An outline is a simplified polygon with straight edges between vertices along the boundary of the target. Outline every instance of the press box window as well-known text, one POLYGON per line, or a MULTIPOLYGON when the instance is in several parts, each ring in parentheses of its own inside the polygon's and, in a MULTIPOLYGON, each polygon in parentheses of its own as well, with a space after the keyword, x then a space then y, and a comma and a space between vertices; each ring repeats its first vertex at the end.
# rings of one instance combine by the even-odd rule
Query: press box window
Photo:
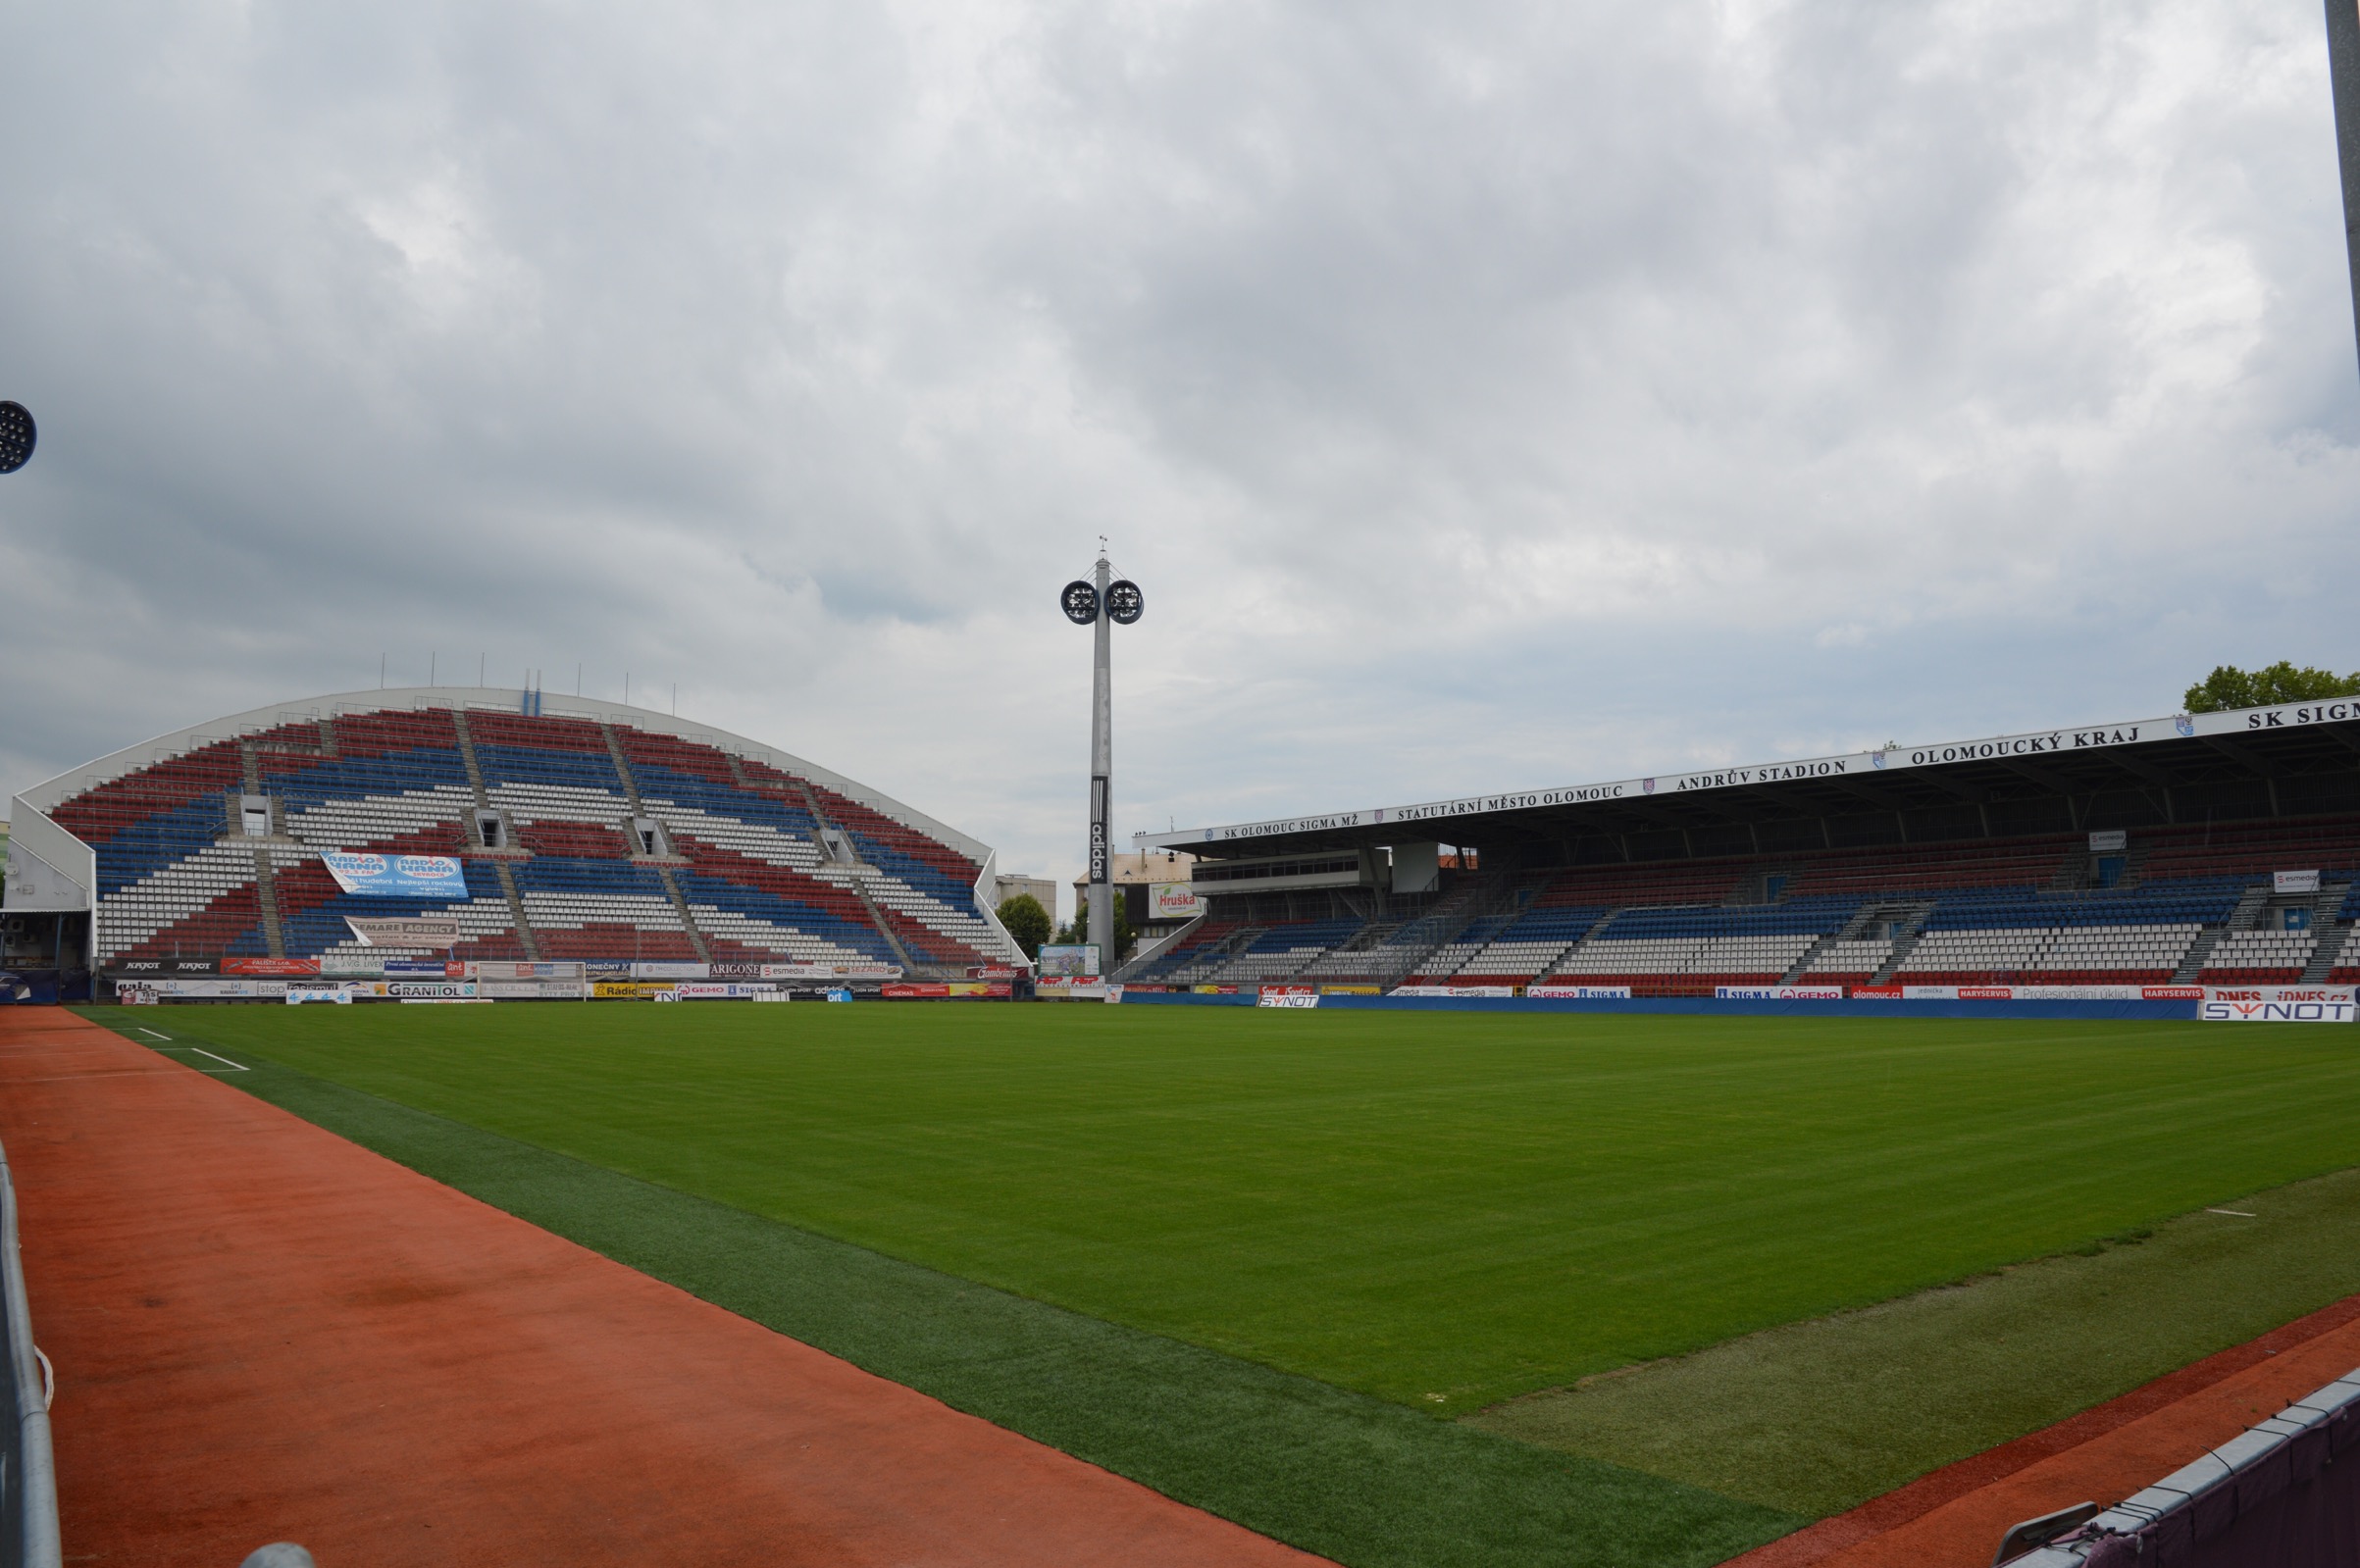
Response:
POLYGON ((501 848, 504 843, 504 829, 500 817, 495 813, 479 813, 476 820, 480 843, 488 848, 501 848))
POLYGON ((633 828, 639 853, 651 856, 666 854, 668 850, 664 842, 661 825, 653 819, 641 818, 634 821, 633 828))

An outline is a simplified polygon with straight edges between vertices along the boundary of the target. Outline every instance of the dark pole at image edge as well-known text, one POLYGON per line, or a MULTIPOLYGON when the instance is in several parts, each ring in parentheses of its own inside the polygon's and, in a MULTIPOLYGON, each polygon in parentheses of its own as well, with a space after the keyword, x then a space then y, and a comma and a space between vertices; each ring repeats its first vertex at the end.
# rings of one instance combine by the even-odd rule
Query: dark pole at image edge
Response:
POLYGON ((2355 350, 2360 353, 2360 0, 2325 0, 2332 87, 2347 246, 2347 267, 2352 288, 2355 350))

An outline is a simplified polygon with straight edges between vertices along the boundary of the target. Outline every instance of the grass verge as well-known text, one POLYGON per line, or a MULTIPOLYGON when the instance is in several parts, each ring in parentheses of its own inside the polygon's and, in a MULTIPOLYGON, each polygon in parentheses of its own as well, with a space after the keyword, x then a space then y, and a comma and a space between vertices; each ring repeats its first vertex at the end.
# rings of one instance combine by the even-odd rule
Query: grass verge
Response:
MULTIPOLYGON (((1594 1568, 1713 1564, 1801 1525, 1799 1516, 1599 1460, 1544 1449, 1213 1351, 1031 1300, 423 1111, 274 1062, 240 1038, 214 1038, 175 1012, 171 1036, 233 1055, 252 1071, 221 1080, 489 1204, 883 1376, 1255 1530, 1358 1568, 1454 1568, 1510 1563, 1594 1568)), ((83 1014, 146 1045, 119 1009, 91 1008, 83 1014)))
POLYGON ((2344 1171, 2219 1205, 2237 1214, 2198 1211, 2106 1242, 1873 1307, 1749 1335, 1700 1352, 1510 1401, 1465 1419, 1472 1425, 1565 1451, 1621 1463, 1770 1506, 1819 1516, 1846 1509, 1936 1468, 2053 1423, 2360 1290, 2360 1171, 2344 1171))

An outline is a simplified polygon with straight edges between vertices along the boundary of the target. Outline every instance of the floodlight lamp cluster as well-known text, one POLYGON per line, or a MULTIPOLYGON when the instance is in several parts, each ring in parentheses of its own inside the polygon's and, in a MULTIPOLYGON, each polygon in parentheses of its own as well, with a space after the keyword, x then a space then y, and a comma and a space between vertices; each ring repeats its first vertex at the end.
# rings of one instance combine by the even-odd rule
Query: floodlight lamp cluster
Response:
MULTIPOLYGON (((1118 580, 1107 585, 1103 609, 1106 618, 1116 624, 1126 626, 1138 623, 1144 612, 1144 594, 1136 584, 1126 580, 1118 580)), ((1100 618, 1102 607, 1099 593, 1092 582, 1077 580, 1066 584, 1060 593, 1060 606, 1069 620, 1080 626, 1094 625, 1100 618)))

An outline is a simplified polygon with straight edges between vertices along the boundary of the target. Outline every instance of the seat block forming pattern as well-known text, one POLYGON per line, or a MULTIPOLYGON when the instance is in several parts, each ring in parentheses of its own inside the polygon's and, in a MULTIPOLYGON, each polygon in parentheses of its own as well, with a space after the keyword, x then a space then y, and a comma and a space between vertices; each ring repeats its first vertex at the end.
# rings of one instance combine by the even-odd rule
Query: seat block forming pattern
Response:
POLYGON ((982 867, 959 850, 865 803, 720 748, 622 723, 469 709, 463 734, 446 706, 338 713, 195 744, 63 798, 50 811, 59 825, 92 845, 100 876, 93 946, 98 963, 160 956, 214 959, 266 952, 264 897, 272 895, 285 957, 418 952, 358 943, 344 916, 451 915, 459 924, 458 957, 526 957, 513 913, 520 903, 541 958, 695 958, 697 947, 664 880, 670 874, 714 957, 886 963, 897 959, 879 917, 918 961, 946 966, 1011 962, 1019 956, 975 899, 982 867), (461 856, 467 897, 442 901, 347 896, 326 871, 322 849, 461 856), (270 800, 268 835, 252 836, 241 822, 240 796, 257 793, 270 800), (814 800, 855 850, 842 861, 824 850, 814 800), (637 853, 636 814, 661 824, 661 854, 637 853), (475 831, 479 812, 504 823, 514 839, 493 848, 475 831), (269 885, 256 873, 258 852, 274 871, 269 885), (500 874, 503 863, 519 896, 512 905, 500 874), (618 769, 610 729, 630 774, 618 769))

